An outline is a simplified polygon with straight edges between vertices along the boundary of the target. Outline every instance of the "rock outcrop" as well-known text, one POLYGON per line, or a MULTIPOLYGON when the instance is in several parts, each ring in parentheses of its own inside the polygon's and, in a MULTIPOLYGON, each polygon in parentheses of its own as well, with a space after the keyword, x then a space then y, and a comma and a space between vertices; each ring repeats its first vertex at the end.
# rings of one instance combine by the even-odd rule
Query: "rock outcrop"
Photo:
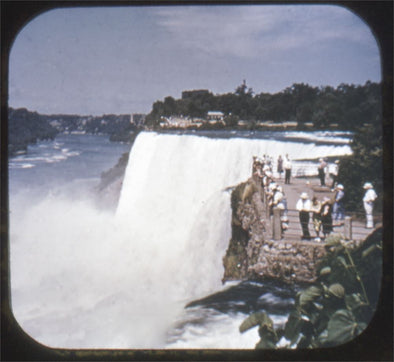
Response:
POLYGON ((326 251, 323 244, 297 240, 272 240, 271 222, 266 212, 266 206, 263 201, 263 189, 257 180, 250 178, 247 182, 240 184, 233 190, 231 202, 232 210, 232 236, 226 254, 223 259, 225 271, 223 281, 234 280, 263 280, 267 278, 276 278, 286 282, 313 282, 316 278, 316 265, 324 255, 326 251))
POLYGON ((109 170, 102 173, 101 176, 99 185, 96 187, 97 199, 97 203, 99 207, 109 209, 115 210, 117 206, 119 199, 123 182, 125 171, 128 163, 129 157, 129 152, 125 152, 119 159, 116 165, 109 170))

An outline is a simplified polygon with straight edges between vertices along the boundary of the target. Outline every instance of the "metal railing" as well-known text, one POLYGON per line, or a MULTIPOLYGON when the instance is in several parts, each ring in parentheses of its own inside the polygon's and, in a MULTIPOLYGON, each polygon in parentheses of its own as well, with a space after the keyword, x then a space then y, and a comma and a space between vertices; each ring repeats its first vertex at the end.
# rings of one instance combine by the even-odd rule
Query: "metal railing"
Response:
MULTIPOLYGON (((302 230, 300 223, 298 210, 292 209, 288 209, 284 211, 275 207, 272 211, 268 204, 267 195, 264 189, 259 182, 254 179, 260 191, 265 211, 265 223, 267 236, 272 236, 272 240, 291 239, 300 239, 302 230), (288 217, 288 227, 284 231, 282 227, 282 218, 284 214, 288 217)), ((348 240, 362 240, 373 230, 365 228, 365 214, 361 212, 353 212, 351 213, 345 213, 345 218, 341 220, 340 225, 335 225, 335 220, 333 226, 333 233, 339 232, 348 240)), ((292 177, 318 177, 317 164, 313 162, 305 161, 294 161, 292 171, 292 177)), ((313 220, 311 211, 308 226, 312 239, 316 233, 314 229, 313 220)), ((374 215, 374 225, 382 222, 382 214, 374 215)), ((331 176, 326 172, 326 184, 331 185, 332 181, 331 176)), ((272 170, 277 170, 274 163, 272 170)))
MULTIPOLYGON (((298 210, 292 209, 288 209, 285 214, 287 218, 286 224, 288 225, 287 229, 283 231, 282 226, 284 211, 275 207, 271 216, 268 207, 266 209, 266 220, 270 220, 265 224, 269 226, 269 235, 272 235, 272 240, 291 239, 300 239, 302 231, 300 223, 298 210)), ((361 213, 348 213, 340 223, 339 225, 333 224, 333 233, 341 233, 346 240, 360 240, 366 237, 372 230, 365 228, 364 220, 361 219, 361 213)), ((317 237, 311 215, 308 225, 308 228, 312 239, 317 237)), ((382 221, 381 214, 374 217, 375 225, 382 221)), ((319 237, 323 235, 321 229, 319 237)))

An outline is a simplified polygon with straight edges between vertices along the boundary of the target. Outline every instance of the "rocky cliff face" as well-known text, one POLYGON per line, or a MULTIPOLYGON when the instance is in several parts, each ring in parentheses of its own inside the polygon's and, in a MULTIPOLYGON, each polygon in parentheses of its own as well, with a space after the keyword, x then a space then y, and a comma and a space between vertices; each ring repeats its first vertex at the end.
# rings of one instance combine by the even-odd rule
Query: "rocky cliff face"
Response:
POLYGON ((263 216, 263 204, 261 198, 261 187, 253 179, 249 179, 248 181, 239 185, 233 190, 231 198, 232 216, 232 235, 227 252, 223 260, 225 271, 223 281, 230 280, 240 280, 248 278, 250 266, 255 264, 258 255, 264 241, 264 232, 265 228, 263 216))
POLYGON ((102 173, 99 185, 96 187, 97 199, 96 197, 97 205, 101 208, 115 210, 117 206, 119 199, 120 195, 125 172, 128 163, 129 157, 129 152, 126 152, 121 156, 116 165, 109 170, 102 173))
POLYGON ((268 278, 276 278, 286 282, 313 282, 316 278, 316 266, 326 252, 324 246, 298 240, 272 240, 270 220, 266 215, 266 206, 263 201, 263 191, 258 181, 252 178, 246 182, 239 185, 233 190, 231 202, 232 206, 232 236, 226 254, 223 259, 225 271, 223 281, 232 280, 243 280, 247 279, 260 280, 268 278))

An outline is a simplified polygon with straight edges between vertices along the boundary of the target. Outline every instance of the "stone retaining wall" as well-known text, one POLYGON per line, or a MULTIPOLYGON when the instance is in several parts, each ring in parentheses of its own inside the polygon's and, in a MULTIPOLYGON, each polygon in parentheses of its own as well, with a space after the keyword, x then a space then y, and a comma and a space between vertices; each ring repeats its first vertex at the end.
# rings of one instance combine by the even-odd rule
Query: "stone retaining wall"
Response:
POLYGON ((314 282, 317 276, 315 267, 318 262, 325 254, 325 249, 323 244, 311 242, 293 241, 270 241, 264 242, 259 252, 256 263, 249 266, 248 271, 248 276, 257 279, 267 277, 274 278, 278 278, 286 282, 314 282))

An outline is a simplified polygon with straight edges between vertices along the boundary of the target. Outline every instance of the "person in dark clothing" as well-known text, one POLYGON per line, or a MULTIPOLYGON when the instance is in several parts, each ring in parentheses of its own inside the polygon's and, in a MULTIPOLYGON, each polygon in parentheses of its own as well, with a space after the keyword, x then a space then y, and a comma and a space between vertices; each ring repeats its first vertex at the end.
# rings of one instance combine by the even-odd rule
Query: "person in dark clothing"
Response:
POLYGON ((283 172, 283 160, 281 155, 279 155, 277 162, 277 170, 279 177, 279 179, 281 179, 281 175, 283 172))
POLYGON ((310 235, 308 227, 309 221, 310 218, 309 213, 311 209, 311 203, 308 197, 307 193, 303 192, 300 196, 300 198, 296 204, 296 208, 299 212, 299 218, 302 230, 302 239, 305 240, 310 240, 310 235))
POLYGON ((320 180, 320 182, 321 186, 325 186, 325 170, 327 166, 327 165, 323 158, 320 158, 319 160, 318 173, 320 180))
POLYGON ((261 163, 259 160, 254 160, 253 165, 253 175, 257 180, 261 185, 263 180, 264 175, 262 170, 261 163))
POLYGON ((291 174, 292 165, 290 160, 288 154, 286 154, 286 158, 285 158, 283 166, 284 166, 285 174, 285 184, 290 184, 290 180, 291 174))
POLYGON ((325 238, 333 231, 332 210, 330 199, 326 196, 323 200, 321 208, 321 217, 322 229, 324 237, 325 238))

